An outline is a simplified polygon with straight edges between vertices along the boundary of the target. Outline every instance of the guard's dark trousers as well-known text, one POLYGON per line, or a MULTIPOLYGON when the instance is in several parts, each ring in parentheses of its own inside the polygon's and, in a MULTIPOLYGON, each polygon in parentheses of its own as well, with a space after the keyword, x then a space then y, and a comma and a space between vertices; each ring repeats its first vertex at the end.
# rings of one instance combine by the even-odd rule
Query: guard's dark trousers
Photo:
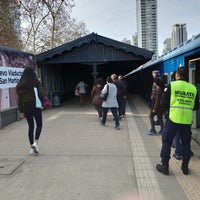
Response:
POLYGON ((171 146, 174 138, 178 131, 180 134, 180 138, 182 146, 182 156, 183 160, 181 168, 183 172, 183 173, 187 175, 189 172, 188 168, 189 162, 191 155, 191 149, 190 145, 191 139, 191 125, 179 124, 174 123, 169 119, 167 119, 166 124, 163 130, 162 135, 162 147, 160 157, 161 155, 162 160, 162 164, 157 165, 157 170, 161 172, 166 175, 168 170, 167 171, 168 168, 171 150, 171 146))

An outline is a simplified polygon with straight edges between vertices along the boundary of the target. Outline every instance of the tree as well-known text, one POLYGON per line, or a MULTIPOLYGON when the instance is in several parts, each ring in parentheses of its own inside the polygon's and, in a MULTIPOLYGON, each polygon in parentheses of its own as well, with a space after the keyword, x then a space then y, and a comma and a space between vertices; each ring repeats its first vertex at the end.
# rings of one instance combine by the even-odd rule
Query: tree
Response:
POLYGON ((1 1, 0 2, 0 45, 6 46, 18 49, 21 49, 20 38, 20 12, 18 3, 14 0, 8 0, 10 1, 3 0, 1 1))
POLYGON ((86 26, 84 22, 78 22, 73 18, 71 16, 72 9, 75 5, 73 4, 73 0, 33 0, 28 2, 25 0, 18 0, 21 7, 22 13, 22 26, 23 46, 24 50, 31 52, 35 54, 40 53, 47 50, 80 37, 87 34, 86 26))
POLYGON ((45 19, 47 18, 49 14, 48 10, 45 9, 41 1, 41 0, 23 1, 20 0, 19 3, 21 8, 22 18, 21 17, 22 25, 22 37, 23 49, 27 51, 31 52, 35 55, 40 48, 40 42, 41 38, 40 38, 42 30, 43 24, 45 23, 45 19))

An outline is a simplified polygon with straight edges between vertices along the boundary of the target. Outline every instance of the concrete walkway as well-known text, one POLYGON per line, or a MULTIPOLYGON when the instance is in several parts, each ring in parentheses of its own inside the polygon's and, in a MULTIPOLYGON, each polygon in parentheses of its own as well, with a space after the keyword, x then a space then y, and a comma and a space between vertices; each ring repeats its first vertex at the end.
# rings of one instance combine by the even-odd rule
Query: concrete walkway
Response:
POLYGON ((127 107, 127 113, 126 118, 120 121, 121 130, 115 130, 113 118, 109 112, 109 114, 106 126, 101 126, 98 120, 97 113, 88 101, 85 107, 80 107, 76 98, 67 102, 61 106, 43 112, 43 129, 39 143, 40 153, 38 156, 29 156, 29 147, 27 133, 27 124, 25 120, 14 123, 6 127, 0 131, 0 199, 15 200, 90 200, 124 200, 125 195, 138 193, 146 199, 172 200, 197 199, 200 195, 199 185, 200 187, 200 172, 199 145, 192 143, 193 150, 195 154, 190 163, 191 174, 187 176, 182 175, 180 168, 181 161, 172 158, 170 162, 170 176, 165 176, 159 173, 155 170, 155 166, 160 160, 159 156, 161 141, 161 136, 148 136, 146 133, 149 128, 148 109, 140 99, 134 97, 131 103, 127 107))

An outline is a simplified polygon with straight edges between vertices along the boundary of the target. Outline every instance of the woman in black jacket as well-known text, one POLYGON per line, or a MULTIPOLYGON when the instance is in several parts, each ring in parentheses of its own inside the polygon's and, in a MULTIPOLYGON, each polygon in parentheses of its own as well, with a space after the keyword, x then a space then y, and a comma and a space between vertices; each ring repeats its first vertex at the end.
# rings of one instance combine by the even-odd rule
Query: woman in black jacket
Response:
POLYGON ((38 108, 36 108, 36 100, 34 91, 34 87, 36 87, 38 91, 38 95, 41 100, 45 95, 45 93, 41 85, 33 68, 29 67, 26 67, 16 87, 16 91, 18 96, 18 105, 20 114, 20 118, 26 118, 28 125, 28 132, 29 140, 31 147, 29 154, 33 154, 34 153, 38 154, 39 150, 38 143, 42 128, 42 109, 38 108), (34 118, 36 122, 35 138, 34 135, 34 118))

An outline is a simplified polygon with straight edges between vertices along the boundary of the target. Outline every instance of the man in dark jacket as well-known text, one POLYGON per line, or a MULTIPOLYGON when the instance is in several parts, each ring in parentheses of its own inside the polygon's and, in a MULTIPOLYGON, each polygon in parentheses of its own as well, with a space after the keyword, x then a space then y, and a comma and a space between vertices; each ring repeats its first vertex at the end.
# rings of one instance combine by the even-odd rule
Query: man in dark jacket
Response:
POLYGON ((118 77, 118 81, 122 84, 123 84, 123 91, 122 102, 121 111, 122 117, 125 117, 126 111, 126 103, 128 92, 128 85, 126 81, 123 76, 123 75, 120 74, 118 77))
POLYGON ((164 83, 163 83, 162 79, 158 78, 154 80, 155 87, 155 91, 153 92, 152 99, 151 109, 149 117, 151 126, 150 132, 149 130, 148 134, 151 135, 156 133, 154 117, 157 116, 158 121, 161 128, 159 132, 159 134, 162 134, 163 127, 164 125, 163 121, 163 117, 164 111, 161 105, 160 106, 160 101, 163 91, 164 87, 164 83))
POLYGON ((111 77, 112 80, 115 85, 116 85, 117 89, 117 99, 119 106, 118 113, 120 120, 122 116, 122 109, 123 103, 122 105, 123 99, 124 94, 125 96, 126 90, 122 82, 118 80, 118 78, 116 74, 112 74, 111 77))

